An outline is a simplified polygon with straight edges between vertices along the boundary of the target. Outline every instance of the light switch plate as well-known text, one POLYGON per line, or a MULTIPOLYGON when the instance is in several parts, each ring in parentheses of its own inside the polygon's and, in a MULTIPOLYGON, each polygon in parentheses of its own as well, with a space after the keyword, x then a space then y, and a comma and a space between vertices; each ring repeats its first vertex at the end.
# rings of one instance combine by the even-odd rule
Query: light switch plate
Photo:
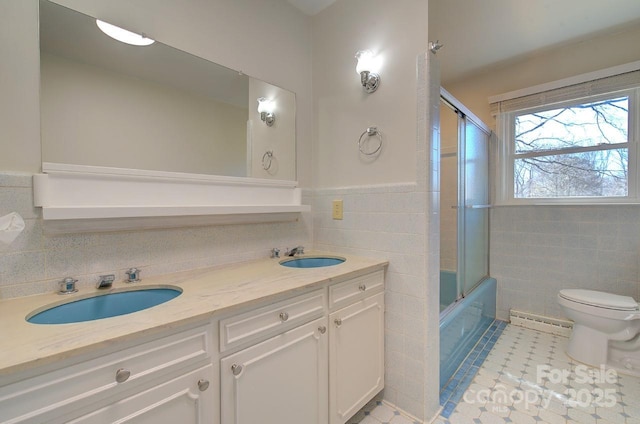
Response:
POLYGON ((343 201, 341 200, 334 200, 332 203, 332 216, 334 220, 342 220, 343 218, 343 201))

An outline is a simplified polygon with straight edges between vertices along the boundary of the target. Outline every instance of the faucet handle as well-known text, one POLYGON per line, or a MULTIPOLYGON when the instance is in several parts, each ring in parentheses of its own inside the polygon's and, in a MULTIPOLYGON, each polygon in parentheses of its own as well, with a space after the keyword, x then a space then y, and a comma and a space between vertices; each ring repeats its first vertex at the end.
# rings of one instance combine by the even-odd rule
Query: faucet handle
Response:
POLYGON ((61 294, 69 294, 77 292, 78 290, 76 287, 77 280, 71 277, 68 277, 59 283, 59 289, 58 293, 61 294))
POLYGON ((141 281, 140 276, 141 270, 137 268, 133 267, 135 268, 131 268, 125 272, 128 277, 129 278, 125 281, 129 283, 133 282, 137 282, 141 281))
POLYGON ((272 248, 271 251, 271 258, 279 258, 280 256, 280 249, 276 248, 272 248))

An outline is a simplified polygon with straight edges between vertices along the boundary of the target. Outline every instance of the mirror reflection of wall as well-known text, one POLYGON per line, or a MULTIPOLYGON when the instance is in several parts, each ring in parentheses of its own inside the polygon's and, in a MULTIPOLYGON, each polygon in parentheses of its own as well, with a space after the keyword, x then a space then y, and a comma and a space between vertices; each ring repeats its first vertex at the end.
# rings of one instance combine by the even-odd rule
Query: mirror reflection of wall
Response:
POLYGON ((250 173, 250 177, 265 178, 281 174, 288 175, 295 175, 295 150, 288 147, 289 140, 295 140, 295 97, 293 93, 267 83, 252 78, 249 82, 249 98, 254 100, 256 115, 257 113, 257 98, 265 98, 271 100, 274 105, 274 112, 275 118, 271 127, 262 122, 258 114, 252 121, 251 130, 250 173), (263 161, 266 152, 272 152, 272 157, 263 161))
POLYGON ((295 94, 157 42, 147 46, 132 46, 115 41, 99 31, 95 19, 48 1, 42 0, 40 4, 41 38, 41 129, 43 162, 48 162, 230 176, 295 180, 295 94), (278 95, 279 108, 277 124, 265 131, 256 110, 256 93, 263 95, 278 95), (267 148, 273 150, 279 166, 265 172, 261 163, 263 152, 267 148), (250 94, 249 84, 260 88, 250 94), (258 127, 261 131, 246 131, 258 127))
POLYGON ((73 61, 44 53, 41 57, 41 123, 44 161, 50 162, 221 175, 246 176, 245 166, 247 108, 230 105, 172 87, 109 71, 102 68, 73 61))

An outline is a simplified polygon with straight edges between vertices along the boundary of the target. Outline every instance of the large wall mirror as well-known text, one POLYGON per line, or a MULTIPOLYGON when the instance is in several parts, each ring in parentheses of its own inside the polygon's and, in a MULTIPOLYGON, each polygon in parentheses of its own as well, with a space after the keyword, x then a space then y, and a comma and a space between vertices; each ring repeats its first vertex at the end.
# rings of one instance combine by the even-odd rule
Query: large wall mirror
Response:
POLYGON ((134 46, 117 41, 102 33, 96 24, 96 19, 46 0, 40 0, 41 93, 41 125, 43 162, 243 177, 295 180, 295 94, 288 91, 158 42, 145 46, 134 46), (258 98, 272 100, 275 118, 269 127, 258 111, 258 98))

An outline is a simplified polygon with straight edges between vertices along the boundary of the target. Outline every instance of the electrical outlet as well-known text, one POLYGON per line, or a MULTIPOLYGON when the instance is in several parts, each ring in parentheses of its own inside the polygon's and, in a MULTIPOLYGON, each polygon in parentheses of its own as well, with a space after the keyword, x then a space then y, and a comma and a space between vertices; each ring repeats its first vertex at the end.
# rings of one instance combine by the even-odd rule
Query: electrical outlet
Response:
POLYGON ((342 220, 343 218, 343 201, 341 200, 334 200, 332 203, 332 216, 334 220, 342 220))

